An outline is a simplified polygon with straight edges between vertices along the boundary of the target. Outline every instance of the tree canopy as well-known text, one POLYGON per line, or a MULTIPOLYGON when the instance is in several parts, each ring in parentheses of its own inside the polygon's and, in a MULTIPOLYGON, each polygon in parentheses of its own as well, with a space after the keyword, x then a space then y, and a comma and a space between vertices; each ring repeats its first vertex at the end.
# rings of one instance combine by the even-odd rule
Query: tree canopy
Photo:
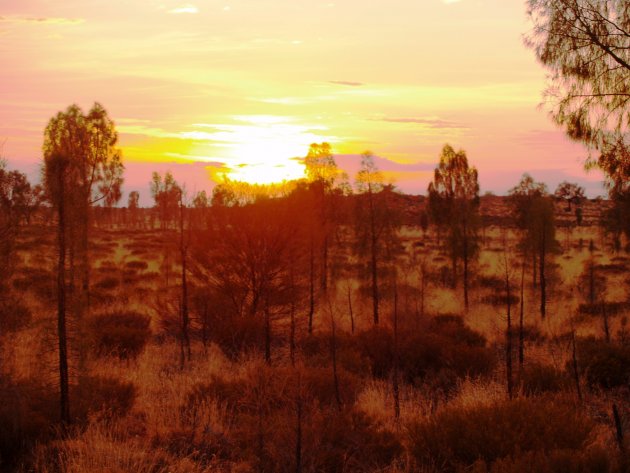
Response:
POLYGON ((526 40, 526 44, 533 49, 539 61, 550 71, 548 87, 544 95, 551 103, 551 114, 555 122, 564 127, 569 137, 584 143, 597 153, 588 160, 587 165, 599 165, 607 174, 613 186, 627 180, 630 175, 630 159, 628 159, 630 115, 630 13, 627 0, 528 0, 528 14, 533 23, 533 29, 526 40))

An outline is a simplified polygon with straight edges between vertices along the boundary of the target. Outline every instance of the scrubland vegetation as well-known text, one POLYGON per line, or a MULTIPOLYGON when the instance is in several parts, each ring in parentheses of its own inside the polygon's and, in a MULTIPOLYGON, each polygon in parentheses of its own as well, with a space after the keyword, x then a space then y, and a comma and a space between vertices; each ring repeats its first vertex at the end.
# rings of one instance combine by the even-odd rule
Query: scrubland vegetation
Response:
POLYGON ((79 473, 90 472, 514 472, 621 473, 630 471, 628 428, 630 420, 630 278, 630 147, 628 143, 628 8, 624 1, 528 0, 534 30, 526 42, 551 72, 552 117, 571 137, 588 145, 592 162, 605 171, 610 199, 587 200, 579 185, 563 182, 554 193, 525 173, 506 196, 479 196, 478 174, 465 152, 444 145, 426 196, 404 196, 384 180, 370 153, 364 154, 359 173, 351 179, 337 167, 329 144, 313 144, 304 158, 305 178, 273 187, 226 181, 215 186, 212 195, 190 193, 169 174, 154 173, 150 184, 154 207, 141 209, 139 192, 130 191, 125 207, 120 207, 124 171, 114 123, 99 103, 85 114, 76 104, 51 119, 44 133, 42 184, 33 188, 24 175, 0 161, 0 470, 79 473))
MULTIPOLYGON (((354 195, 338 176, 327 147, 311 147, 308 179, 276 198, 263 198, 255 186, 220 184, 211 198, 199 194, 192 204, 172 177, 155 175, 155 208, 92 209, 89 227, 88 290, 82 294, 79 236, 69 238, 64 286, 58 286, 59 241, 55 237, 55 207, 41 206, 8 237, 1 312, 2 367, 0 457, 5 471, 182 471, 514 471, 627 472, 630 364, 628 278, 624 236, 599 225, 613 203, 576 199, 582 224, 561 198, 551 199, 543 185, 525 177, 508 197, 478 197, 478 188, 458 197, 468 203, 454 208, 437 181, 426 198, 401 195, 383 183, 367 155, 354 195), (66 404, 60 411, 58 304, 61 289, 66 302, 68 385, 66 404), (468 228, 461 230, 460 208, 468 214, 468 228)), ((458 173, 447 165, 457 158, 466 170, 465 154, 444 148, 442 173, 458 173)))

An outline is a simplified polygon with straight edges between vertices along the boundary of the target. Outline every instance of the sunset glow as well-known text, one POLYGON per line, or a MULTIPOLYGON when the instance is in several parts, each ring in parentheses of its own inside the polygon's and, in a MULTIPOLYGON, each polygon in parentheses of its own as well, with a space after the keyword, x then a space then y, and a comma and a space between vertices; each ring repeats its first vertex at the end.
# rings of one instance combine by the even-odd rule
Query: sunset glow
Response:
POLYGON ((472 162, 479 168, 482 189, 503 193, 522 175, 524 161, 534 176, 553 185, 564 179, 581 182, 592 196, 603 192, 600 173, 586 174, 583 169, 584 148, 571 142, 549 120, 544 108, 539 108, 545 73, 522 43, 528 27, 523 0, 408 1, 342 1, 237 0, 108 2, 23 0, 4 2, 0 10, 0 55, 4 67, 0 95, 0 139, 5 140, 3 155, 14 165, 36 176, 41 158, 42 132, 49 118, 74 102, 87 110, 95 100, 103 104, 116 122, 127 168, 125 190, 139 189, 144 203, 151 170, 165 167, 196 188, 209 188, 224 176, 264 183, 303 176, 301 160, 312 142, 330 141, 339 162, 347 162, 350 176, 367 148, 380 157, 383 170, 405 192, 423 193, 443 143, 466 149, 472 162))

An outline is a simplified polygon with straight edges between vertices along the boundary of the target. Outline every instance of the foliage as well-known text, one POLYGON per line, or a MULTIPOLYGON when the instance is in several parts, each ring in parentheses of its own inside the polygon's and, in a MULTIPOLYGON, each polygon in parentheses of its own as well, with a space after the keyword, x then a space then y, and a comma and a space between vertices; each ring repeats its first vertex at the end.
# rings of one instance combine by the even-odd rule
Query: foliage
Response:
POLYGON ((496 461, 507 457, 528 452, 548 452, 561 449, 580 450, 587 445, 594 424, 575 406, 561 399, 535 398, 521 398, 513 400, 497 402, 489 405, 477 405, 473 407, 453 407, 447 408, 428 420, 412 423, 409 428, 410 446, 411 453, 420 465, 432 466, 440 471, 454 471, 472 466, 479 460, 490 466, 496 461))
POLYGON ((583 142, 600 152, 597 163, 607 174, 609 179, 619 185, 630 176, 630 161, 628 157, 628 140, 630 92, 628 78, 630 71, 630 11, 625 0, 528 0, 528 14, 533 23, 533 30, 527 40, 528 46, 533 49, 539 61, 550 70, 550 84, 545 94, 552 103, 551 114, 556 123, 562 125, 570 137, 583 142))
MULTIPOLYGON (((608 389, 612 388, 623 387, 630 388, 630 346, 618 344, 610 343, 592 338, 579 339, 577 346, 578 364, 581 374, 585 376, 590 386, 595 387, 599 387, 608 389)), ((567 363, 567 370, 572 370, 571 366, 567 363)))
POLYGON ((136 359, 143 350, 151 335, 149 317, 135 312, 119 311, 118 312, 104 313, 91 318, 89 324, 89 334, 92 350, 99 356, 116 356, 122 359, 136 359))

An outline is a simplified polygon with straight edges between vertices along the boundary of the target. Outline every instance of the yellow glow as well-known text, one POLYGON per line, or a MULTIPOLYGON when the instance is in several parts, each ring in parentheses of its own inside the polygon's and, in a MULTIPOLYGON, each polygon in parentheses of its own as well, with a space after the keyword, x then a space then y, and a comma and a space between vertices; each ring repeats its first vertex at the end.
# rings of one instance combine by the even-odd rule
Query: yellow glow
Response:
POLYGON ((321 126, 297 124, 292 118, 268 115, 235 116, 234 119, 241 123, 213 125, 209 124, 196 124, 196 128, 204 128, 211 131, 197 130, 180 134, 184 138, 194 140, 198 143, 196 151, 201 152, 209 147, 214 149, 212 155, 217 157, 207 159, 223 163, 226 169, 216 174, 219 179, 225 178, 256 184, 264 184, 275 183, 304 177, 304 166, 299 157, 305 156, 311 143, 336 140, 318 133, 326 128, 321 126))

